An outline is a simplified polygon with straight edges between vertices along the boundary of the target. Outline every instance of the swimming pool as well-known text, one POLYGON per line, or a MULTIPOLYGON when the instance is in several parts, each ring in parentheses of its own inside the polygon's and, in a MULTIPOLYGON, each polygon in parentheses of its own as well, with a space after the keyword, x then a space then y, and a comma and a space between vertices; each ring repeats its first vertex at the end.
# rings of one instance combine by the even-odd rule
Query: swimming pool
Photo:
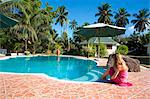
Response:
POLYGON ((67 80, 80 81, 95 81, 99 79, 104 71, 106 71, 101 67, 97 67, 95 62, 91 60, 86 60, 70 57, 64 57, 58 56, 60 57, 54 56, 37 56, 35 57, 20 57, 12 58, 4 60, 0 60, 0 72, 20 73, 43 73, 51 77, 53 77, 59 79, 67 80))

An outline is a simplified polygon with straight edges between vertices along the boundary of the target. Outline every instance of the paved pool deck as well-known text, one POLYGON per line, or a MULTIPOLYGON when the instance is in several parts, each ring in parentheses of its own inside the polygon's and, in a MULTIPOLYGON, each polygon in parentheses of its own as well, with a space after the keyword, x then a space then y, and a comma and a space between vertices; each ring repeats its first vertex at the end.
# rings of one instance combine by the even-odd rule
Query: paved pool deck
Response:
MULTIPOLYGON (((37 75, 27 74, 29 75, 21 74, 14 74, 0 73, 0 99, 150 99, 150 69, 147 69, 143 67, 141 67, 141 72, 129 72, 129 76, 128 81, 134 84, 130 87, 121 87, 113 84, 98 82, 90 82, 84 83, 78 82, 64 81, 51 78, 48 77, 43 75, 37 75)), ((102 61, 105 62, 107 61, 102 61)), ((107 63, 102 63, 105 64, 107 63)))

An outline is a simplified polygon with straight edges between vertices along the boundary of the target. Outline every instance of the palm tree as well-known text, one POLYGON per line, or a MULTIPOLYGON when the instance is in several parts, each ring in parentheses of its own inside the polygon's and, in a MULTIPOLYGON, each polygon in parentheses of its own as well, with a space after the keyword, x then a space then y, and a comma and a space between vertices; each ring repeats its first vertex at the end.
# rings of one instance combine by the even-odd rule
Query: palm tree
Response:
MULTIPOLYGON (((76 50, 77 49, 79 52, 82 48, 82 45, 80 44, 84 39, 85 41, 85 37, 81 36, 79 32, 78 31, 74 31, 73 34, 73 42, 76 50)), ((83 27, 84 26, 90 25, 89 24, 88 22, 84 22, 82 26, 78 27, 77 26, 77 30, 83 27)))
POLYGON ((61 42, 63 46, 63 48, 67 50, 67 51, 71 50, 69 49, 70 45, 69 47, 69 41, 67 32, 63 32, 63 34, 61 36, 61 42))
POLYGON ((6 2, 5 2, 0 5, 1 10, 0 11, 1 13, 10 14, 12 10, 12 13, 14 9, 19 9, 27 18, 27 12, 29 11, 30 13, 30 10, 32 7, 29 2, 30 1, 24 0, 10 0, 6 2))
POLYGON ((96 16, 99 16, 98 20, 98 24, 99 23, 111 24, 111 20, 110 17, 114 15, 111 14, 111 8, 110 10, 111 6, 107 3, 103 4, 103 5, 98 7, 98 13, 94 15, 96 16))
POLYGON ((132 15, 136 18, 131 21, 135 26, 134 27, 134 30, 135 28, 137 32, 144 32, 142 31, 146 30, 146 26, 150 26, 150 13, 148 9, 144 9, 140 10, 138 14, 134 14, 132 15))
MULTIPOLYGON (((83 42, 84 37, 83 39, 83 36, 79 35, 80 33, 78 31, 74 31, 73 34, 73 40, 75 44, 79 44, 82 40, 83 42)), ((83 27, 84 26, 86 26, 90 24, 88 22, 84 22, 82 26, 76 28, 77 30, 83 27)))
MULTIPOLYGON (((31 25, 30 21, 31 15, 29 15, 29 13, 31 14, 32 12, 31 13, 32 4, 31 6, 31 1, 21 0, 13 0, 6 2, 2 4, 1 4, 0 8, 1 6, 2 10, 6 10, 6 14, 10 14, 11 13, 12 16, 13 13, 12 12, 9 12, 11 11, 6 9, 18 9, 22 14, 21 18, 19 19, 22 19, 18 21, 20 21, 19 24, 14 27, 17 33, 18 32, 22 32, 25 36, 25 37, 29 37, 29 35, 31 36, 33 41, 36 39, 37 39, 37 37, 36 33, 34 29, 31 25)), ((25 50, 27 50, 27 38, 25 40, 25 50)))
MULTIPOLYGON (((67 27, 68 21, 67 17, 68 13, 68 11, 66 11, 66 7, 64 6, 62 6, 57 9, 56 18, 56 23, 54 24, 58 24, 58 22, 61 26, 61 27, 65 26, 63 27, 67 27)), ((63 42, 63 43, 66 47, 68 45, 67 49, 68 47, 69 49, 69 43, 67 42, 69 42, 68 39, 68 38, 64 40, 63 39, 61 40, 66 42, 63 42), (66 43, 67 43, 67 44, 66 45, 66 43), (66 41, 66 40, 67 40, 67 41, 66 41)), ((67 35, 67 32, 63 32, 62 35, 67 35)), ((65 37, 61 37, 63 38, 65 37)), ((62 31, 61 30, 61 32, 62 32, 62 31)))
MULTIPOLYGON (((36 4, 34 0, 34 4, 32 5, 34 5, 33 9, 32 9, 34 13, 32 13, 32 16, 30 20, 32 27, 34 27, 35 30, 38 37, 39 42, 41 42, 41 40, 43 40, 47 39, 49 43, 49 37, 51 33, 52 30, 53 32, 53 30, 51 26, 52 22, 53 22, 52 20, 54 17, 54 12, 52 12, 53 7, 52 9, 51 5, 50 7, 48 3, 46 3, 46 7, 42 9, 40 8, 41 6, 41 2, 37 2, 36 4)), ((32 43, 37 43, 35 44, 33 44, 33 49, 35 45, 38 44, 38 42, 34 42, 32 43)))
POLYGON ((3 45, 5 45, 8 39, 9 38, 7 34, 1 30, 0 31, 0 48, 3 48, 2 44, 3 45))
POLYGON ((48 5, 48 3, 46 4, 46 8, 42 9, 40 8, 41 6, 41 2, 38 0, 34 0, 34 2, 29 0, 15 0, 7 2, 6 2, 0 5, 0 8, 2 8, 2 10, 12 9, 12 8, 20 10, 17 12, 20 14, 16 14, 12 13, 13 16, 18 17, 16 18, 20 20, 19 24, 14 27, 15 32, 13 33, 19 34, 21 34, 16 37, 22 37, 25 43, 25 50, 27 50, 27 47, 28 41, 32 39, 32 42, 33 46, 35 45, 34 42, 38 43, 37 42, 38 38, 42 38, 41 34, 42 35, 47 32, 51 29, 51 26, 52 20, 54 17, 52 10, 52 7, 48 5))
POLYGON ((77 25, 78 25, 76 21, 77 20, 74 20, 70 22, 70 26, 69 27, 74 31, 76 31, 77 25))
MULTIPOLYGON (((114 17, 116 21, 115 20, 114 25, 121 27, 125 27, 128 23, 129 25, 129 21, 128 18, 130 15, 126 10, 125 8, 121 8, 117 11, 119 12, 115 12, 115 16, 114 17)), ((119 34, 117 37, 117 41, 120 42, 121 42, 121 37, 119 34)))
POLYGON ((60 24, 62 28, 63 26, 67 21, 67 17, 68 13, 66 10, 66 7, 64 6, 62 6, 58 8, 56 15, 56 23, 55 24, 61 23, 60 24))
POLYGON ((116 26, 125 27, 128 23, 129 25, 129 21, 128 18, 130 15, 126 10, 125 8, 121 8, 117 11, 119 12, 115 12, 116 15, 114 17, 116 20, 115 24, 116 26))
POLYGON ((48 38, 48 50, 52 50, 51 51, 55 50, 54 47, 57 42, 58 35, 55 30, 50 30, 50 32, 48 38))

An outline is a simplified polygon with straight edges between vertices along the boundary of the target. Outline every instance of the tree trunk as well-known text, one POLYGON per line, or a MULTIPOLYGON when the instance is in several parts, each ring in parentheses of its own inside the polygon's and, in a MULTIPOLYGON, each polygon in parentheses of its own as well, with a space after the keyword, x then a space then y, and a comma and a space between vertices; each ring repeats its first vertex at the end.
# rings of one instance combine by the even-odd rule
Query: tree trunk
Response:
POLYGON ((36 49, 34 44, 33 46, 33 54, 37 53, 36 52, 36 49))
MULTIPOLYGON (((88 50, 89 48, 89 40, 87 40, 88 44, 87 45, 88 50)), ((87 58, 89 58, 89 52, 87 50, 87 58)))
POLYGON ((67 52, 71 51, 70 50, 70 43, 68 39, 68 41, 67 52))
POLYGON ((98 58, 102 57, 100 55, 100 37, 98 37, 98 58))
POLYGON ((25 51, 27 51, 27 40, 25 40, 25 51))

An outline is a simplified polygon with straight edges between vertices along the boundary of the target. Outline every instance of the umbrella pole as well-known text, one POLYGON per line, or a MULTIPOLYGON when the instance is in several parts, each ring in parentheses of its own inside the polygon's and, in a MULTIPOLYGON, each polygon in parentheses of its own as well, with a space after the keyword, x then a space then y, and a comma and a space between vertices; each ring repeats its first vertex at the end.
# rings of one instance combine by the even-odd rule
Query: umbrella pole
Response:
MULTIPOLYGON (((89 40, 87 40, 88 45, 87 43, 87 49, 89 49, 89 40)), ((87 58, 89 58, 89 52, 87 50, 87 58)))
POLYGON ((100 58, 100 37, 98 37, 98 58, 100 58))

